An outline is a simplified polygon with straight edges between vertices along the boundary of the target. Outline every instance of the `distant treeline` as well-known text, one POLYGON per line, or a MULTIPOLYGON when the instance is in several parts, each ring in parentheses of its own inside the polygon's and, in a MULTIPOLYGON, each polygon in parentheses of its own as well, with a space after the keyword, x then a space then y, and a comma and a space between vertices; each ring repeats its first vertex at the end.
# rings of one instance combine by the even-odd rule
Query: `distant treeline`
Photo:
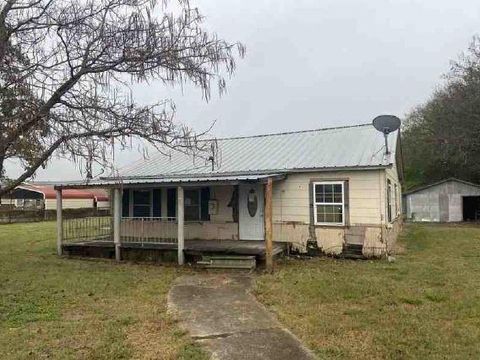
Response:
POLYGON ((445 76, 445 83, 442 87, 435 91, 430 100, 415 109, 407 117, 403 125, 402 136, 405 165, 406 189, 450 177, 455 177, 469 181, 480 183, 480 37, 475 37, 468 51, 452 64, 450 71, 445 76))

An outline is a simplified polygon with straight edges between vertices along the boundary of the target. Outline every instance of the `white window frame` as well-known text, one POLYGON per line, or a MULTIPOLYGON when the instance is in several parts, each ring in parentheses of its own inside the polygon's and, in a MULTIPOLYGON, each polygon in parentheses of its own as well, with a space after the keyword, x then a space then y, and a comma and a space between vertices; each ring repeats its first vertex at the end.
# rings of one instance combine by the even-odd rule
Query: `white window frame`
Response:
POLYGON ((314 222, 315 225, 334 226, 345 226, 345 181, 319 181, 317 182, 313 182, 313 188, 312 186, 313 195, 312 193, 314 222), (342 189, 342 203, 336 203, 334 202, 330 203, 320 202, 316 202, 316 185, 341 185, 342 189), (337 205, 335 206, 342 205, 342 223, 328 222, 317 222, 317 205, 337 205))
POLYGON ((392 195, 392 187, 393 189, 392 183, 390 179, 386 179, 386 197, 385 201, 386 205, 386 219, 388 223, 392 223, 394 219, 394 217, 392 209, 392 202, 393 204, 392 195))
POLYGON ((394 185, 394 189, 395 205, 395 219, 397 219, 400 215, 400 202, 398 189, 398 185, 395 181, 394 185))
POLYGON ((400 199, 399 187, 396 181, 395 181, 387 177, 386 186, 386 200, 385 198, 386 206, 386 219, 389 224, 391 224, 398 220, 401 214, 400 199), (388 213, 390 211, 391 216, 390 220, 388 217, 388 213), (389 200, 390 198, 390 204, 388 200, 389 200))

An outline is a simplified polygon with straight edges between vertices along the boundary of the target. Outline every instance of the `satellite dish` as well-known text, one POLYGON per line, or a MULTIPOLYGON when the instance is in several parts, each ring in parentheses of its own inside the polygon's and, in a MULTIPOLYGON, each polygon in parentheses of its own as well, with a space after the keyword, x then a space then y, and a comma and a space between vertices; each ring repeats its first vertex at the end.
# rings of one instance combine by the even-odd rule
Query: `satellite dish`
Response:
POLYGON ((388 147, 388 134, 397 130, 400 128, 401 122, 399 118, 395 116, 391 115, 382 115, 375 117, 372 123, 376 130, 383 133, 385 138, 385 142, 386 154, 390 154, 388 147))
POLYGON ((395 131, 400 127, 401 123, 400 119, 398 117, 391 115, 381 115, 376 117, 373 121, 373 126, 379 131, 385 134, 388 134, 395 131))

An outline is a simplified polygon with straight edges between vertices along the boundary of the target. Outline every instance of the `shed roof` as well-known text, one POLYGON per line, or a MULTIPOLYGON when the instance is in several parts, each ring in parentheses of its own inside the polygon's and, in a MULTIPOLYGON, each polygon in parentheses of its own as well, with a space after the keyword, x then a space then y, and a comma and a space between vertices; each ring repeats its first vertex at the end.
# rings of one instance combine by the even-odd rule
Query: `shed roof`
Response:
MULTIPOLYGON (((94 199, 98 201, 108 201, 108 196, 105 190, 101 189, 88 189, 83 190, 77 189, 67 189, 62 192, 62 197, 65 199, 94 199)), ((45 199, 56 199, 56 193, 53 185, 48 185, 23 184, 17 187, 18 188, 36 192, 43 194, 45 199)))
POLYGON ((132 186, 139 185, 145 186, 162 184, 163 185, 175 185, 177 184, 198 186, 199 184, 208 183, 220 183, 237 184, 244 181, 265 181, 269 178, 273 178, 275 180, 281 180, 286 176, 282 174, 269 174, 247 175, 230 175, 208 176, 199 176, 187 177, 183 176, 173 177, 160 177, 138 178, 129 178, 123 179, 119 178, 92 180, 80 183, 76 182, 66 183, 61 185, 57 185, 56 188, 61 188, 65 189, 72 188, 78 189, 87 188, 94 186, 118 186, 119 184, 132 186))
POLYGON ((217 139, 218 149, 216 163, 212 171, 211 164, 207 159, 211 154, 202 154, 197 157, 173 150, 169 155, 159 154, 149 159, 143 159, 120 170, 119 174, 121 178, 136 178, 178 176, 212 176, 224 174, 256 174, 270 172, 294 172, 300 170, 321 169, 384 167, 391 165, 394 160, 397 138, 397 133, 389 134, 391 155, 385 155, 383 135, 376 131, 371 124, 359 125, 263 135, 217 139))
POLYGON ((406 192, 404 192, 404 196, 405 196, 422 191, 426 189, 440 185, 449 182, 456 182, 471 186, 477 187, 480 188, 480 185, 463 180, 452 177, 443 180, 426 185, 418 187, 415 188, 406 192))

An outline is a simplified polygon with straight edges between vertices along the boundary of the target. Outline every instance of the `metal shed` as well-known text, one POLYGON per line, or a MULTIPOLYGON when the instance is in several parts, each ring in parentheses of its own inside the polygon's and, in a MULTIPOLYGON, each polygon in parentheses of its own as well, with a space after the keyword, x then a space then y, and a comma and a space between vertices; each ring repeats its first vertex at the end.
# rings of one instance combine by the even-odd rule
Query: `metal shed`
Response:
POLYGON ((449 222, 476 221, 480 221, 480 185, 454 178, 450 178, 432 184, 415 189, 404 194, 404 209, 407 219, 420 222, 449 222))

